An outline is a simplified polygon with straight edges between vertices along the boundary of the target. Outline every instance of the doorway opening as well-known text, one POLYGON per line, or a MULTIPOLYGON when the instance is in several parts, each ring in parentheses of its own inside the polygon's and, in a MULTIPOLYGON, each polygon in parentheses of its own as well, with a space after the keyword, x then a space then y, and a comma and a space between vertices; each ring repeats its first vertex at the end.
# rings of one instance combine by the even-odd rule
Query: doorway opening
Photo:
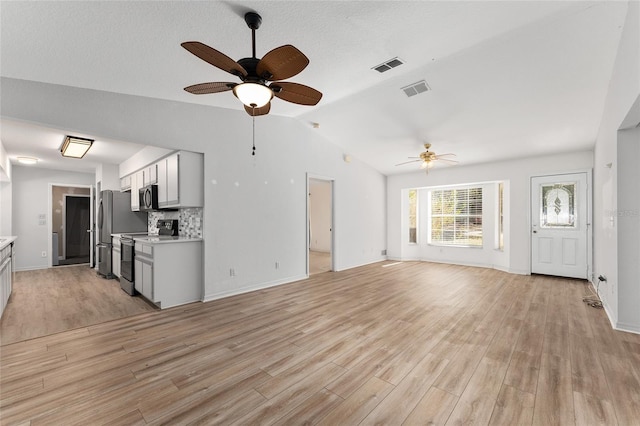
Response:
POLYGON ((334 252, 333 235, 333 179, 308 176, 307 185, 307 213, 308 217, 307 224, 308 229, 307 236, 307 275, 311 275, 334 270, 333 256, 334 252))
POLYGON ((51 216, 52 232, 51 237, 52 241, 51 248, 51 266, 62 266, 82 264, 89 264, 91 256, 91 187, 80 187, 52 185, 51 194, 52 205, 51 216))

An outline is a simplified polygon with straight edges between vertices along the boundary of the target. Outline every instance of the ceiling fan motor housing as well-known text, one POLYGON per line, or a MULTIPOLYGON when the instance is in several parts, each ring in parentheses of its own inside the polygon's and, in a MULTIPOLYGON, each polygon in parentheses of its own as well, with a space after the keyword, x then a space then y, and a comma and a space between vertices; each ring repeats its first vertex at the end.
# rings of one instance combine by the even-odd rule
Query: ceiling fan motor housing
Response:
POLYGON ((260 26, 262 21, 261 17, 258 13, 254 12, 247 12, 244 17, 246 23, 250 29, 255 30, 259 29, 260 26))

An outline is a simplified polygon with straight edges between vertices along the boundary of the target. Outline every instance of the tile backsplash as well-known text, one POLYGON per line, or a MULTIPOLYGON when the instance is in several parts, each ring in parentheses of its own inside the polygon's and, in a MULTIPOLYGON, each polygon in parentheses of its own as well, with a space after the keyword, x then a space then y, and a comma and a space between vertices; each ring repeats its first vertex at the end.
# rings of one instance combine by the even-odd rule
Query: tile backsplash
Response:
POLYGON ((203 208, 186 208, 175 211, 154 211, 148 213, 148 233, 158 233, 157 222, 160 219, 178 219, 179 233, 180 236, 195 238, 203 238, 203 232, 202 228, 203 224, 203 208))

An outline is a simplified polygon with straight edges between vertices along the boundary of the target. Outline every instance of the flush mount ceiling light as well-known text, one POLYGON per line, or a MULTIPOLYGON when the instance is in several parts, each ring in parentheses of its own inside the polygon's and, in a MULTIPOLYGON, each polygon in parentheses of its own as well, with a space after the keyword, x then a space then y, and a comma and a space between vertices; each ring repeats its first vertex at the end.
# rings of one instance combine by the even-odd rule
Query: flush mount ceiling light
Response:
POLYGON ((75 158, 83 158, 92 145, 94 140, 82 138, 71 136, 66 136, 61 148, 61 152, 62 156, 66 157, 75 158))
POLYGON ((33 165, 37 163, 38 161, 38 159, 33 157, 17 157, 17 161, 22 164, 29 165, 33 165))

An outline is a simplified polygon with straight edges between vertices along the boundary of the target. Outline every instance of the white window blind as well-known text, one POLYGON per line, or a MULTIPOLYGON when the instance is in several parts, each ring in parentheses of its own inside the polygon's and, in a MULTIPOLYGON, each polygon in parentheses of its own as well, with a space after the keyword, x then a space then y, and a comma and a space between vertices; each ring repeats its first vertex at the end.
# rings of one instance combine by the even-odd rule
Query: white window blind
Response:
POLYGON ((431 191, 430 222, 430 243, 442 245, 465 246, 482 246, 483 242, 482 229, 482 188, 477 186, 472 188, 435 190, 431 191))
POLYGON ((418 196, 417 194, 417 190, 411 189, 408 194, 409 194, 409 243, 417 243, 417 200, 418 196))

